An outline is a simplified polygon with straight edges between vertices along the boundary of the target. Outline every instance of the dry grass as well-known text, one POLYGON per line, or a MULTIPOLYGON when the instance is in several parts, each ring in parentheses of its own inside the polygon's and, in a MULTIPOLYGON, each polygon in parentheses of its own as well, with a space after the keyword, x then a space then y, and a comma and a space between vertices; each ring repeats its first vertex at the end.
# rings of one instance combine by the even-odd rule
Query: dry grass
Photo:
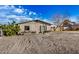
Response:
POLYGON ((39 53, 45 54, 60 53, 79 53, 79 32, 78 31, 76 32, 72 32, 74 31, 70 32, 69 31, 67 32, 53 32, 42 34, 33 34, 35 33, 32 34, 28 33, 30 34, 26 33, 25 35, 21 36, 16 36, 8 37, 4 37, 1 39, 0 40, 0 53, 16 53, 20 54, 23 53, 23 54, 27 53, 32 54, 30 53, 34 54, 32 53, 37 54, 41 54, 39 53))

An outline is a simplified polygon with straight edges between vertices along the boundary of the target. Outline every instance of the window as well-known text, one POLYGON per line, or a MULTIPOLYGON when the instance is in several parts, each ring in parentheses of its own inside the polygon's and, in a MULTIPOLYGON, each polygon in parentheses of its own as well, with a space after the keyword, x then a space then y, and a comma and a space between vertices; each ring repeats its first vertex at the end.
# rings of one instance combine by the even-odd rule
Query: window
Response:
POLYGON ((24 28, 25 30, 29 30, 29 26, 25 26, 24 28))

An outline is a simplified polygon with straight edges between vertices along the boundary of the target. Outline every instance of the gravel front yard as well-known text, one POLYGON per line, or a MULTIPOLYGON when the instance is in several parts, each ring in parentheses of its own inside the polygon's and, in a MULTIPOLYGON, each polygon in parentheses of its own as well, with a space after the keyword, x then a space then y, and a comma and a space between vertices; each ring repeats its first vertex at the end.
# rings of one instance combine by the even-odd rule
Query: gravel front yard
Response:
POLYGON ((4 53, 8 54, 6 53, 11 54, 58 54, 63 53, 61 54, 66 53, 64 54, 69 53, 79 53, 79 32, 49 32, 51 33, 39 34, 35 34, 31 33, 33 34, 27 33, 26 34, 21 36, 22 35, 18 36, 4 37, 0 38, 0 52, 1 54, 4 53))

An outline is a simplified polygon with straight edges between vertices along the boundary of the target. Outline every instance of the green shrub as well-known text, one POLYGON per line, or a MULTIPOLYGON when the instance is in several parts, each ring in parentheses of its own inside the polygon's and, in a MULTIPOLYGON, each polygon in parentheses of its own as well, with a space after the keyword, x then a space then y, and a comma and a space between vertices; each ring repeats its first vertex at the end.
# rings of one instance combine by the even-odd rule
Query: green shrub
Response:
POLYGON ((13 23, 8 25, 4 25, 0 26, 0 28, 4 29, 3 30, 3 34, 6 36, 8 36, 17 35, 20 30, 20 26, 17 24, 15 24, 14 20, 13 23))

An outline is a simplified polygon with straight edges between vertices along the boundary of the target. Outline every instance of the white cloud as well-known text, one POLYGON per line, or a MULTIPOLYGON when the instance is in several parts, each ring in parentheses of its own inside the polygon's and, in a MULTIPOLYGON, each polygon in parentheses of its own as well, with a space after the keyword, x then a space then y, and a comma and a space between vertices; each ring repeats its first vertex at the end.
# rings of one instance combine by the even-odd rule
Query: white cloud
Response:
POLYGON ((22 22, 30 20, 33 20, 33 18, 28 17, 24 16, 20 16, 14 15, 8 15, 7 18, 8 19, 12 21, 11 19, 18 20, 15 22, 22 22))
POLYGON ((13 5, 9 6, 8 5, 4 6, 6 5, 1 5, 0 8, 0 23, 5 23, 9 22, 9 21, 14 19, 15 21, 16 19, 16 22, 24 21, 29 20, 33 20, 34 18, 33 16, 33 18, 29 16, 36 15, 37 15, 37 13, 33 11, 31 11, 27 9, 25 9, 20 6, 18 8, 13 5), (1 21, 2 20, 4 21, 1 21))
POLYGON ((70 20, 74 22, 76 22, 76 18, 77 17, 73 16, 69 18, 71 19, 70 20))
POLYGON ((39 18, 37 17, 36 17, 35 20, 41 20, 40 16, 39 18))
POLYGON ((48 19, 44 19, 42 20, 47 22, 48 19))
POLYGON ((15 18, 17 16, 15 15, 9 15, 5 17, 9 18, 15 18))
POLYGON ((32 11, 31 12, 30 10, 29 15, 36 15, 36 13, 32 11))
POLYGON ((34 13, 33 11, 33 15, 36 15, 35 11, 34 13))
POLYGON ((11 8, 15 8, 15 6, 11 5, 11 8))
POLYGON ((19 8, 22 8, 20 5, 19 8))
POLYGON ((0 8, 1 9, 8 9, 10 7, 8 5, 4 6, 5 5, 1 5, 0 8))
POLYGON ((32 12, 29 12, 29 15, 32 15, 32 12))
POLYGON ((25 11, 22 9, 17 9, 19 8, 15 9, 15 11, 13 12, 22 13, 25 11))

